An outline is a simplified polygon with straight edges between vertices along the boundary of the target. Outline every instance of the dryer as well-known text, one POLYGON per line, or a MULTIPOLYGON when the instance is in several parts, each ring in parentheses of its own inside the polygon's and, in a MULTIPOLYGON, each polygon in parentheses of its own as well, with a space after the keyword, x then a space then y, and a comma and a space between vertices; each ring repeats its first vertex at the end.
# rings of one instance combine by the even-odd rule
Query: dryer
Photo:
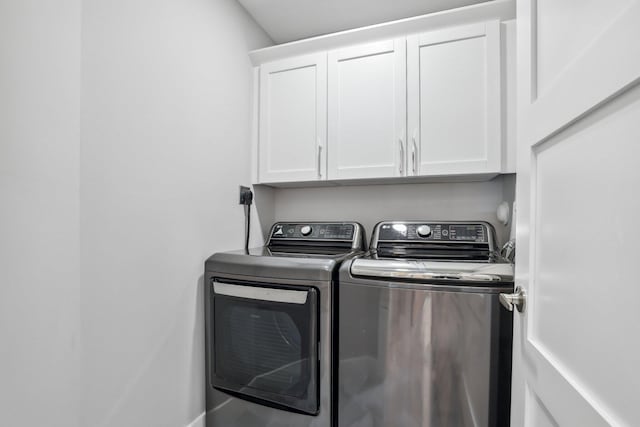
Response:
POLYGON ((205 263, 206 367, 206 427, 327 427, 336 425, 336 406, 337 393, 335 377, 337 326, 337 301, 336 286, 340 264, 364 252, 364 232, 361 224, 350 222, 289 222, 273 224, 266 247, 214 254, 205 263))

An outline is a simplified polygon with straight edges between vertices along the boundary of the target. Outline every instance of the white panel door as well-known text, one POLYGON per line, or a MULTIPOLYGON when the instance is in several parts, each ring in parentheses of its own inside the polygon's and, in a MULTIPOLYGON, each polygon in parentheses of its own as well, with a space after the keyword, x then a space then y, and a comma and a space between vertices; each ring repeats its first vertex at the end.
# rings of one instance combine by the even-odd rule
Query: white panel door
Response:
POLYGON ((326 103, 327 99, 326 74, 326 53, 318 53, 273 62, 262 65, 260 69, 259 154, 259 182, 268 183, 326 179, 326 103))
POLYGON ((518 0, 518 94, 517 239, 516 285, 523 288, 527 297, 524 312, 514 314, 514 347, 511 425, 527 427, 552 426, 640 426, 640 311, 636 306, 640 298, 640 287, 637 280, 640 204, 640 86, 640 0, 518 0))
POLYGON ((371 178, 401 176, 405 174, 406 162, 405 132, 406 124, 406 40, 403 38, 331 51, 328 56, 328 171, 329 179, 371 178))
POLYGON ((501 102, 500 49, 500 25, 498 20, 431 32, 408 37, 407 44, 408 108, 410 173, 417 175, 432 175, 501 172, 501 142, 500 106, 501 102))

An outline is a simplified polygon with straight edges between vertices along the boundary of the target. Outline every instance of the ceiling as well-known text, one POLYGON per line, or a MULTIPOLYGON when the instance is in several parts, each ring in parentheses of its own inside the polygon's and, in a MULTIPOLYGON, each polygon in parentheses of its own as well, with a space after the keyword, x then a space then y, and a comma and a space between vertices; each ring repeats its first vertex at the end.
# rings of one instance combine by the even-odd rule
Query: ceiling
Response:
POLYGON ((484 2, 489 0, 238 0, 271 37, 278 44, 334 32, 445 10, 484 2))

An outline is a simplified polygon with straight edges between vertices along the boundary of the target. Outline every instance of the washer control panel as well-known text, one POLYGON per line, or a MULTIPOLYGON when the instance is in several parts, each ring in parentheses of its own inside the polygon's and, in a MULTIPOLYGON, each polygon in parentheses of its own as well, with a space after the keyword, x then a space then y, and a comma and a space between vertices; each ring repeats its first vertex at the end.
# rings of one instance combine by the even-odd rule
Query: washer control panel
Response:
POLYGON ((466 242, 489 243, 489 232, 486 223, 443 223, 421 222, 397 222, 384 222, 379 224, 376 229, 378 241, 447 241, 466 242))
POLYGON ((287 239, 306 240, 341 240, 350 241, 354 239, 355 227, 354 223, 277 223, 273 226, 270 238, 273 240, 287 239))

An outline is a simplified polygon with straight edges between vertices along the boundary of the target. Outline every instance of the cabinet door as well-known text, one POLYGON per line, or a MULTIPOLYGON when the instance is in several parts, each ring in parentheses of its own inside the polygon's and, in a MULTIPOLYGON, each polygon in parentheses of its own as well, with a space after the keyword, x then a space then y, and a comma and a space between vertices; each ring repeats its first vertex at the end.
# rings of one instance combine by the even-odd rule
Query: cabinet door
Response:
POLYGON ((328 118, 328 179, 371 178, 401 176, 405 174, 406 160, 405 134, 406 118, 406 42, 404 38, 331 51, 328 56, 328 118))
POLYGON ((268 63, 261 66, 260 73, 259 151, 259 181, 267 183, 276 182, 317 180, 326 178, 326 53, 319 53, 268 63))
POLYGON ((409 136, 409 174, 422 175, 432 175, 500 172, 501 164, 500 89, 500 27, 498 21, 451 28, 408 37, 407 42, 408 108, 409 136))

